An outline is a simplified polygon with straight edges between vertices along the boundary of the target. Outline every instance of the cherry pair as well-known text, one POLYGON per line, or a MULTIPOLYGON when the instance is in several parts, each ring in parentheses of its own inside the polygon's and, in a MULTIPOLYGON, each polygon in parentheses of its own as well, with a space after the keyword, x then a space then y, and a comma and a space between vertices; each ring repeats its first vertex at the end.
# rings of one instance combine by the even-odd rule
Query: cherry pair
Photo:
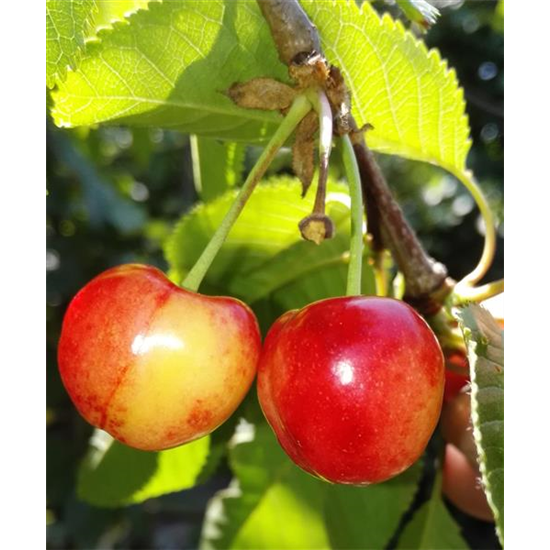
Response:
POLYGON ((58 353, 61 377, 75 405, 86 420, 126 444, 144 450, 162 450, 186 443, 208 434, 229 418, 247 393, 256 375, 260 405, 284 450, 303 470, 331 482, 360 485, 383 481, 399 474, 419 458, 436 426, 441 409, 445 376, 443 356, 437 339, 425 321, 405 303, 387 298, 357 296, 327 299, 284 314, 271 328, 262 347, 257 321, 249 307, 235 298, 204 296, 175 286, 157 268, 129 263, 106 271, 87 284, 70 303, 64 320, 58 353))

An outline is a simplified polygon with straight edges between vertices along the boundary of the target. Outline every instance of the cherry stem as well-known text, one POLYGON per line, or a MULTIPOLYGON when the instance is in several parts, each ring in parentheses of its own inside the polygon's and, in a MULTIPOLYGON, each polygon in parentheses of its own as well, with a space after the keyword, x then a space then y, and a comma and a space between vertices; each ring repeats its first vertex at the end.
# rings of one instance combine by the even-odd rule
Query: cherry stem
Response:
POLYGON ((496 246, 496 234, 493 214, 485 196, 470 171, 458 171, 450 170, 465 186, 469 191, 474 199, 482 216, 485 227, 485 236, 484 247, 481 258, 474 270, 464 277, 457 285, 474 285, 486 274, 492 263, 494 258, 496 246))
POLYGON ((326 187, 328 178, 328 171, 329 159, 332 147, 333 131, 333 126, 332 113, 329 101, 323 91, 319 90, 309 94, 309 98, 319 117, 319 178, 317 192, 313 209, 313 213, 325 214, 326 187))
POLYGON ((361 295, 362 268, 363 252, 363 201, 360 174, 352 142, 347 134, 342 138, 343 148, 343 162, 350 190, 351 204, 351 222, 350 255, 347 281, 346 296, 361 295))
POLYGON ((312 106, 308 98, 301 94, 294 101, 288 112, 251 171, 221 223, 202 253, 183 281, 182 286, 190 291, 197 291, 210 266, 226 239, 230 231, 256 186, 273 160, 277 152, 307 113, 311 110, 312 106))
POLYGON ((504 278, 490 283, 475 287, 463 283, 459 283, 455 286, 453 294, 455 306, 469 302, 481 302, 504 292, 504 278))

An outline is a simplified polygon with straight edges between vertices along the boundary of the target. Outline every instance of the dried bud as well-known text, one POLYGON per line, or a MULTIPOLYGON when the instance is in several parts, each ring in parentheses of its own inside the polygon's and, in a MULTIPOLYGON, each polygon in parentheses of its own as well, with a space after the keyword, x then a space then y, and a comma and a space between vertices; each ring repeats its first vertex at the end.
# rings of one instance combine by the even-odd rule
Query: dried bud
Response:
POLYGON ((302 183, 302 197, 304 197, 311 184, 314 173, 314 154, 315 144, 314 137, 319 125, 318 118, 314 111, 310 111, 297 127, 295 140, 292 149, 292 165, 294 172, 302 183))
POLYGON ((328 65, 325 58, 317 52, 313 52, 304 56, 297 56, 293 61, 289 67, 289 74, 291 78, 297 82, 299 88, 303 89, 311 87, 324 86, 329 76, 329 72, 328 65))
POLYGON ((333 237, 335 233, 335 229, 333 221, 326 214, 316 213, 312 213, 312 214, 303 219, 299 224, 299 228, 302 236, 305 240, 312 241, 318 245, 322 243, 325 239, 329 239, 333 237))
POLYGON ((273 110, 283 110, 288 108, 296 97, 296 91, 289 86, 273 79, 267 78, 256 78, 247 82, 241 83, 234 83, 226 92, 229 98, 240 107, 250 109, 273 110))

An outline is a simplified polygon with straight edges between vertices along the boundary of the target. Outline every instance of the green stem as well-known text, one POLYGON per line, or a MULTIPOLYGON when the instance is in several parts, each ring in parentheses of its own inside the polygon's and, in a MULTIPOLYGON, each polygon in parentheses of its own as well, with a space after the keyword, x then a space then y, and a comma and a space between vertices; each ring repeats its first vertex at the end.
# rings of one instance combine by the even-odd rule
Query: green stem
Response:
POLYGON ((487 201, 481 189, 475 181, 470 171, 463 171, 449 170, 462 182, 469 191, 474 199, 484 220, 485 230, 485 239, 483 252, 478 264, 473 271, 464 277, 458 284, 473 285, 479 281, 487 272, 493 262, 496 246, 496 232, 493 214, 487 201))
POLYGON ((262 177, 278 151, 302 119, 311 109, 311 103, 305 96, 301 95, 296 98, 290 109, 249 174, 230 208, 213 236, 197 261, 183 281, 182 286, 190 291, 196 291, 217 254, 255 187, 262 177))
POLYGON ((453 291, 454 303, 457 305, 469 302, 481 302, 504 292, 504 279, 500 279, 500 280, 476 287, 461 283, 456 285, 453 291))
POLYGON ((350 190, 351 204, 351 227, 350 250, 350 259, 348 269, 346 296, 361 295, 361 280, 363 240, 363 204, 360 174, 352 143, 348 135, 346 135, 342 138, 343 148, 343 158, 344 166, 350 190))

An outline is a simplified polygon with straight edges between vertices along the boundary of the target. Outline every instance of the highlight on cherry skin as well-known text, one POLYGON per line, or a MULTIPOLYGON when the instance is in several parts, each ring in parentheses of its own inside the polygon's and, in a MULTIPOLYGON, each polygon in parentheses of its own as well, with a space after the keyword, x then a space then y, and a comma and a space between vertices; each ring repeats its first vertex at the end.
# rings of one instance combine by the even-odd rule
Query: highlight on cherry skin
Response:
POLYGON ((443 355, 436 337, 426 322, 408 304, 389 298, 355 296, 323 300, 285 314, 272 326, 265 340, 258 370, 258 396, 263 411, 284 450, 297 465, 314 476, 336 483, 363 485, 384 481, 397 475, 409 467, 420 457, 436 427, 441 410, 445 380, 443 355))
POLYGON ((160 450, 174 447, 197 439, 213 431, 233 413, 246 395, 255 376, 261 348, 261 339, 256 317, 246 304, 234 298, 206 296, 180 288, 167 279, 161 271, 153 267, 139 264, 127 264, 107 270, 88 283, 71 301, 64 319, 58 349, 58 362, 62 380, 77 409, 89 423, 106 431, 116 439, 132 447, 144 450, 160 450))

